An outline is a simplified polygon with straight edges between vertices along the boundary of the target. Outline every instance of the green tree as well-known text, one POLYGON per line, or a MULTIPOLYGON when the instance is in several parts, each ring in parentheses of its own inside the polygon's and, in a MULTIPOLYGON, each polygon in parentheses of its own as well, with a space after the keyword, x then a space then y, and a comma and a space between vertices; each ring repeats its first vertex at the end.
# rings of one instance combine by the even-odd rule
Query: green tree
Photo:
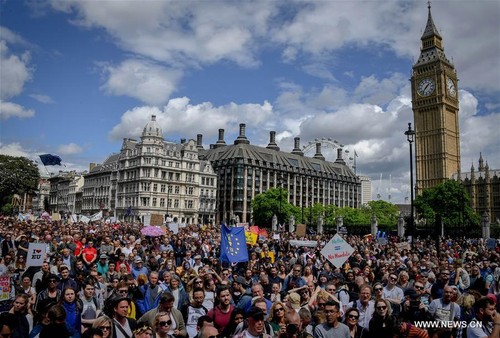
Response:
POLYGON ((371 215, 363 210, 358 208, 345 207, 337 210, 337 216, 341 216, 343 218, 343 222, 345 226, 353 225, 366 224, 370 224, 370 219, 371 215))
POLYGON ((414 204, 419 217, 424 219, 429 224, 435 224, 436 214, 440 214, 444 225, 449 226, 463 225, 478 226, 480 222, 480 218, 470 206, 470 197, 463 187, 460 182, 453 180, 448 180, 432 188, 426 189, 415 199, 414 204))
POLYGON ((399 210, 397 206, 391 203, 381 200, 376 200, 368 202, 368 208, 363 208, 364 211, 369 213, 370 219, 374 214, 377 218, 378 224, 389 227, 389 228, 393 227, 397 225, 397 221, 399 214, 399 210))
POLYGON ((36 163, 24 157, 16 157, 5 155, 0 155, 0 196, 2 196, 0 203, 2 210, 8 210, 12 200, 13 195, 17 194, 21 196, 25 193, 32 193, 37 190, 40 175, 36 163))
POLYGON ((291 214, 295 215, 296 221, 300 212, 297 208, 293 206, 287 201, 288 191, 284 189, 276 188, 272 188, 258 195, 251 201, 253 219, 254 223, 260 226, 265 226, 270 227, 272 224, 272 218, 275 213, 277 215, 279 223, 287 223, 291 214))

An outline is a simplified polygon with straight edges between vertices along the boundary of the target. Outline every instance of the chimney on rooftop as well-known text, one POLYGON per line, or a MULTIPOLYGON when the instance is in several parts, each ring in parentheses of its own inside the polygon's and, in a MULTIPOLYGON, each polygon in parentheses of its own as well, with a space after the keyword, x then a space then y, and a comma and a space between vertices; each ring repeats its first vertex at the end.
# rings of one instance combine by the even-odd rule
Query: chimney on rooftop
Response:
POLYGON ((305 154, 301 151, 300 146, 300 139, 299 137, 295 137, 294 140, 294 148, 291 153, 294 154, 302 156, 305 154))
POLYGON ((199 149, 203 149, 202 140, 202 136, 203 138, 202 134, 197 134, 196 148, 197 147, 199 149))
POLYGON ((335 163, 339 163, 344 164, 346 163, 343 158, 342 156, 343 156, 342 154, 343 150, 342 148, 338 148, 337 151, 337 158, 335 162, 335 163))
POLYGON ((313 157, 313 158, 323 160, 324 162, 325 158, 322 154, 321 151, 321 142, 317 142, 316 145, 316 152, 314 156, 313 157))
POLYGON ((245 134, 246 125, 243 123, 242 122, 239 126, 239 135, 235 141, 234 142, 235 145, 240 144, 250 144, 250 143, 246 137, 245 134))
POLYGON ((274 150, 279 151, 280 149, 277 145, 275 140, 276 132, 274 131, 270 131, 270 140, 268 146, 266 148, 274 150))
POLYGON ((218 139, 215 145, 214 144, 214 148, 218 148, 224 146, 226 146, 226 142, 224 140, 224 129, 219 129, 218 134, 218 139))

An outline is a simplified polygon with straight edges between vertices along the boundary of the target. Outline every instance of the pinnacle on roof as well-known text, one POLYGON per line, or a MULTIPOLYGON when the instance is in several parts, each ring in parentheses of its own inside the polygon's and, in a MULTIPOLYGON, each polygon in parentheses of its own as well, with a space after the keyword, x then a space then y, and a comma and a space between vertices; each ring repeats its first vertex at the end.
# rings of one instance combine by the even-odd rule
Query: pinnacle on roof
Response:
POLYGON ((421 39, 424 39, 430 37, 434 35, 440 38, 441 38, 441 36, 438 31, 433 21, 432 15, 431 12, 431 4, 429 0, 428 5, 428 18, 427 22, 426 27, 422 36, 421 39))

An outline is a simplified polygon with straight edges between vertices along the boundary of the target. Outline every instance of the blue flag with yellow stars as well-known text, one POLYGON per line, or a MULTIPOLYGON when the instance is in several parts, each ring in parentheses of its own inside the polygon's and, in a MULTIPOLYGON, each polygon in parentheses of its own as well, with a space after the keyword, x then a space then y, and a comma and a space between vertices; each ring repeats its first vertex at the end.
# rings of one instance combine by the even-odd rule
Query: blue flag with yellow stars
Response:
POLYGON ((224 223, 221 226, 221 247, 220 260, 223 262, 237 263, 238 262, 247 262, 249 259, 248 252, 246 244, 245 229, 244 227, 227 227, 224 223))

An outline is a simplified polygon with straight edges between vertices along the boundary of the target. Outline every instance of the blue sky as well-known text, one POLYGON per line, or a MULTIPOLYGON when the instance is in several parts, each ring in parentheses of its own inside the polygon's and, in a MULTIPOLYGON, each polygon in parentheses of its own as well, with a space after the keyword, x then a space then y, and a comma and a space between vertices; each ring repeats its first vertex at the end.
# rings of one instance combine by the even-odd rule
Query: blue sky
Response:
MULTIPOLYGON (((41 152, 60 155, 66 167, 47 167, 50 171, 87 169, 90 162, 102 163, 113 151, 118 153, 123 137, 137 138, 152 114, 156 114, 166 139, 176 141, 202 134, 205 147, 216 141, 218 128, 224 128, 226 142, 231 144, 237 136, 239 123, 247 123, 246 133, 252 144, 267 145, 270 130, 276 130, 278 144, 284 151, 293 149, 293 137, 300 136, 302 145, 323 137, 338 140, 350 153, 357 152, 357 172, 372 177, 373 194, 399 204, 409 196, 409 160, 408 145, 403 134, 412 118, 409 78, 412 64, 419 56, 421 35, 427 20, 427 3, 422 1, 83 1, 0 0, 0 153, 36 159, 41 152)), ((500 168, 500 13, 500 1, 434 1, 431 8, 434 21, 443 38, 446 56, 455 64, 459 77, 462 171, 468 171, 481 152, 492 168, 500 168)), ((333 160, 336 152, 330 147, 322 152, 333 160)))

